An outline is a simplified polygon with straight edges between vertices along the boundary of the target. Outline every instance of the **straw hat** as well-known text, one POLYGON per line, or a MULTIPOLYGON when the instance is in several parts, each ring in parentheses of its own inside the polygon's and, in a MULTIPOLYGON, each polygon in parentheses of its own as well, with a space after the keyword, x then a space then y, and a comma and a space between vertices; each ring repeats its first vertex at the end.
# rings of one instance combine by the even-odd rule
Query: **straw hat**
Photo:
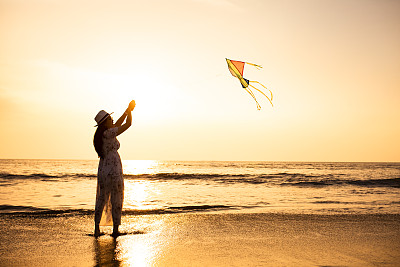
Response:
POLYGON ((97 122, 97 126, 96 124, 95 127, 98 126, 106 120, 112 113, 107 113, 106 111, 102 110, 101 111, 100 110, 96 116, 95 117, 95 121, 97 122))

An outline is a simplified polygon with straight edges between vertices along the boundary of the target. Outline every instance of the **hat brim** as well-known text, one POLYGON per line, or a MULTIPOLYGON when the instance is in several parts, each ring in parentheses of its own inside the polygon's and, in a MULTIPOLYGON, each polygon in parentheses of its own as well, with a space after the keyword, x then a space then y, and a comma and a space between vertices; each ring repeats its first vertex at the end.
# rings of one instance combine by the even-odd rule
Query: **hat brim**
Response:
POLYGON ((98 127, 100 125, 109 117, 110 117, 111 113, 112 114, 114 113, 113 112, 109 113, 102 118, 98 124, 93 127, 98 127))

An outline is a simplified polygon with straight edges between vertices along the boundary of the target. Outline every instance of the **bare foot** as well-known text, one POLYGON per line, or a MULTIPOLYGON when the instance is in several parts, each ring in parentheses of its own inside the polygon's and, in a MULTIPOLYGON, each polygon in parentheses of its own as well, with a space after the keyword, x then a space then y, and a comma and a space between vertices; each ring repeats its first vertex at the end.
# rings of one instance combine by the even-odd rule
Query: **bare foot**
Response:
POLYGON ((119 229, 119 225, 114 225, 113 230, 112 236, 116 238, 117 237, 120 235, 119 229))
POLYGON ((121 235, 119 231, 114 232, 113 230, 113 233, 110 235, 115 238, 116 238, 120 235, 121 235))
POLYGON ((94 237, 99 237, 100 235, 100 230, 98 225, 96 225, 95 228, 94 233, 94 237))

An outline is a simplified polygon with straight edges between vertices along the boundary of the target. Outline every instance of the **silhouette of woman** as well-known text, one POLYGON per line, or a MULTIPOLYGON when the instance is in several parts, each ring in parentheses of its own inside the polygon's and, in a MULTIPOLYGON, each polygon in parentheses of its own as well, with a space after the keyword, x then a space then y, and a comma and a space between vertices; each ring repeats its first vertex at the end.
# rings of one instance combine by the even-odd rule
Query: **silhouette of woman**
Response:
POLYGON ((135 107, 135 101, 132 100, 123 115, 114 124, 111 115, 103 110, 98 113, 95 118, 97 129, 95 133, 93 142, 96 151, 100 159, 98 168, 97 181, 97 188, 95 210, 95 224, 94 237, 100 236, 100 225, 113 225, 113 237, 119 236, 119 226, 121 222, 121 217, 124 194, 124 184, 122 166, 121 160, 118 151, 120 144, 116 137, 125 131, 131 126, 132 120, 131 112, 135 107), (126 122, 124 123, 126 117, 126 122))

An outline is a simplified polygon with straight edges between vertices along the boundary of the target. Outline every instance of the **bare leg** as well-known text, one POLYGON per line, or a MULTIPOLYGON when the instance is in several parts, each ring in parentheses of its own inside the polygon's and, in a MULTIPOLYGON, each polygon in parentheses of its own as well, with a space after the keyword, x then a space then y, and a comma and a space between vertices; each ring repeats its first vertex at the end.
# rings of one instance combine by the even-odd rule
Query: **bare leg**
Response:
POLYGON ((113 236, 116 237, 120 235, 118 228, 121 223, 122 207, 123 203, 124 189, 124 182, 122 178, 123 177, 118 176, 113 178, 114 182, 111 192, 112 213, 113 221, 113 236))

